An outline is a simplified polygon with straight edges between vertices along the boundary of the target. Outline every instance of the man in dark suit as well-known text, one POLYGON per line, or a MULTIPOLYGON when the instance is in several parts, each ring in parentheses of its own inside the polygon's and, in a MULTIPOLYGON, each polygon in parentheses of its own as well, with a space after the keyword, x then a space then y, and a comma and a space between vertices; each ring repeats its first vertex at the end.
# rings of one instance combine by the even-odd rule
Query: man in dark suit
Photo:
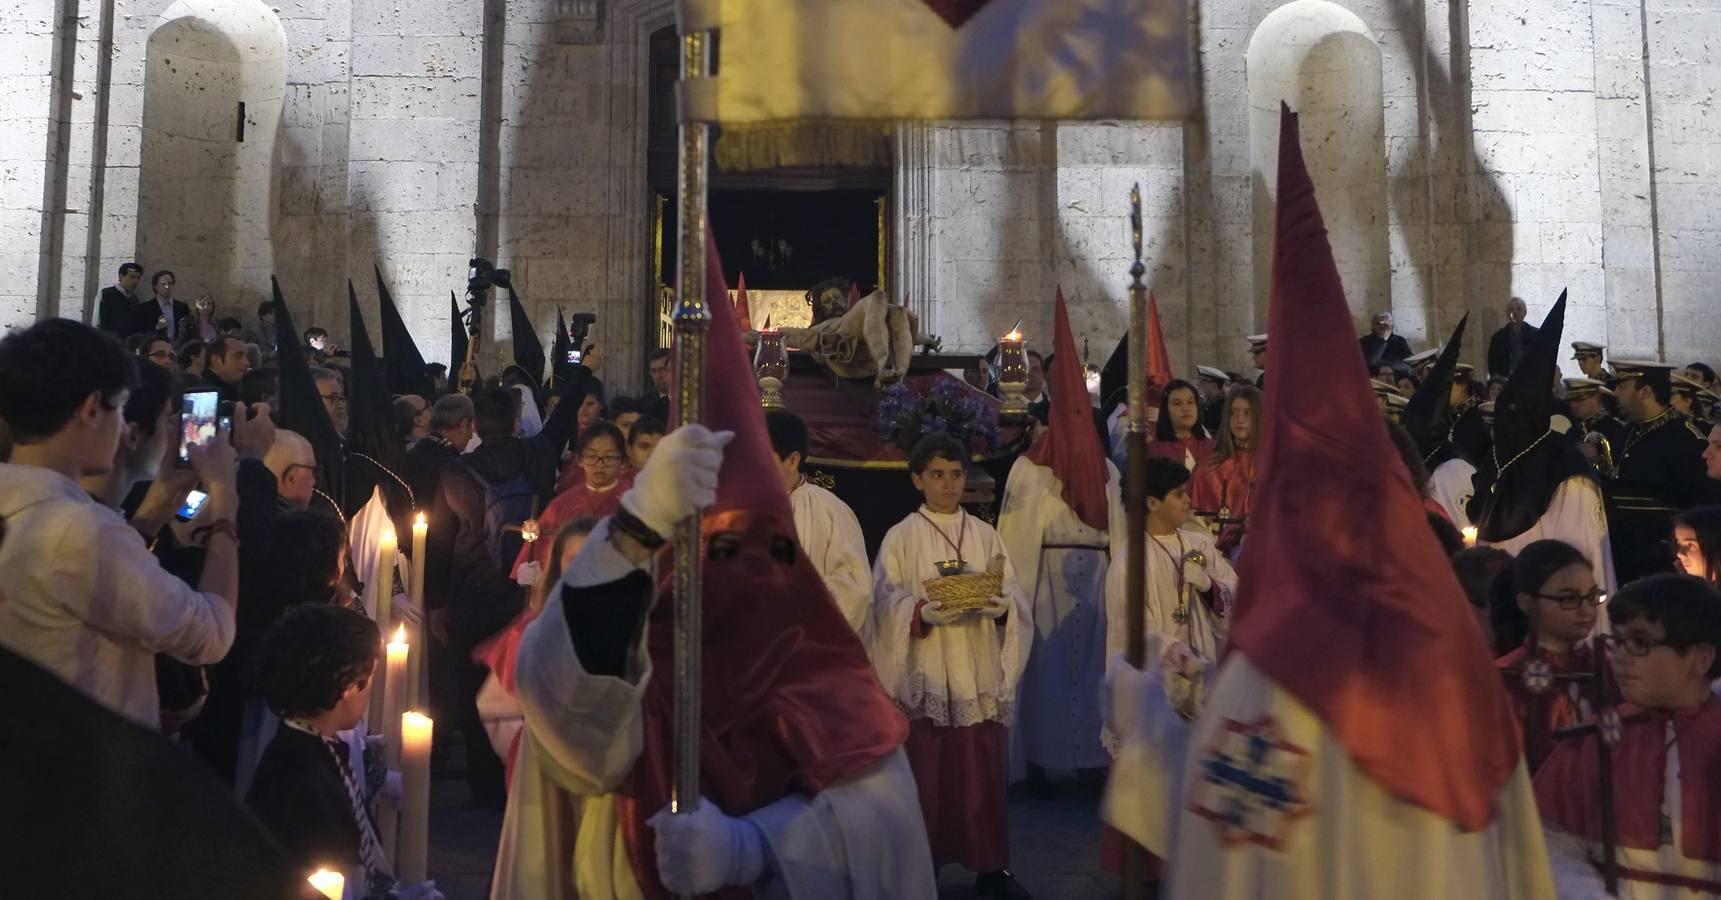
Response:
POLYGON ((1394 333, 1393 317, 1391 311, 1380 311, 1373 316, 1371 333, 1362 337, 1359 342, 1365 359, 1371 372, 1385 364, 1400 364, 1411 355, 1410 347, 1403 337, 1394 333))
POLYGON ((139 304, 134 311, 129 334, 160 333, 172 339, 181 323, 190 319, 191 309, 185 302, 174 299, 175 275, 171 270, 160 270, 151 275, 152 297, 139 304))
POLYGON ((137 288, 142 278, 143 271, 140 264, 128 261, 119 267, 117 284, 102 289, 97 301, 98 319, 97 325, 99 329, 123 339, 131 334, 130 329, 137 303, 137 288))
POLYGON ((1514 297, 1507 304, 1508 323, 1493 334, 1490 340, 1487 359, 1489 376, 1508 377, 1533 340, 1539 329, 1526 323, 1527 307, 1522 298, 1514 297))

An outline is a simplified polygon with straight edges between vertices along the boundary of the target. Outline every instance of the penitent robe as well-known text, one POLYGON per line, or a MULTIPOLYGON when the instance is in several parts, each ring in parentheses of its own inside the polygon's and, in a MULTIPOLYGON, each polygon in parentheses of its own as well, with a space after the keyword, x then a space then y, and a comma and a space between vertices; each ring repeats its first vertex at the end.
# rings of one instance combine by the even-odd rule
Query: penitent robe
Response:
POLYGON ((1160 894, 1169 900, 1261 900, 1265 898, 1352 900, 1407 897, 1512 900, 1555 897, 1527 770, 1521 763, 1498 792, 1493 821, 1479 831, 1465 831, 1448 819, 1393 796, 1368 775, 1318 716, 1239 653, 1232 653, 1215 680, 1202 717, 1185 724, 1168 707, 1158 666, 1134 673, 1126 689, 1112 694, 1113 717, 1126 741, 1108 785, 1103 818, 1168 861, 1170 877, 1160 894), (1247 729, 1263 725, 1269 729, 1266 747, 1251 746, 1247 729))
POLYGON ((1030 591, 1033 614, 1033 644, 1019 688, 1018 719, 1013 731, 1027 762, 1048 769, 1068 770, 1104 767, 1110 760, 1100 743, 1099 685, 1106 666, 1106 576, 1110 556, 1111 534, 1123 532, 1118 471, 1107 462, 1108 531, 1095 530, 1082 521, 1063 499, 1063 486, 1051 469, 1023 457, 1017 458, 1008 477, 998 531, 1026 594, 1030 591))
MULTIPOLYGON (((612 547, 604 522, 564 575, 561 588, 551 593, 540 616, 527 627, 515 675, 527 726, 513 777, 492 886, 492 900, 603 900, 644 898, 623 838, 616 793, 641 755, 645 733, 641 705, 650 679, 657 676, 647 651, 649 624, 628 650, 626 671, 618 676, 588 673, 570 639, 566 600, 581 593, 601 598, 629 588, 628 579, 639 570, 612 547)), ((910 769, 900 748, 862 773, 812 795, 793 793, 760 809, 740 813, 764 834, 767 876, 750 888, 763 898, 933 898, 935 888, 910 769)), ((652 579, 635 579, 640 590, 651 590, 652 579)))
POLYGON ((865 539, 857 518, 848 505, 827 489, 803 480, 789 495, 798 541, 848 623, 864 641, 869 630, 872 601, 871 569, 867 561, 865 539))
POLYGON ((1467 508, 1474 492, 1473 479, 1477 469, 1468 462, 1456 456, 1443 462, 1430 473, 1429 496, 1442 508, 1453 525, 1461 530, 1471 525, 1467 508))
MULTIPOLYGON (((1545 511, 1532 527, 1520 534, 1501 541, 1480 541, 1482 545, 1497 547, 1515 556, 1531 543, 1546 539, 1561 540, 1579 549, 1590 562, 1595 583, 1610 595, 1618 589, 1603 496, 1600 488, 1592 477, 1575 476, 1565 480, 1555 491, 1545 511)), ((1592 634, 1609 631, 1607 615, 1598 615, 1592 634)))

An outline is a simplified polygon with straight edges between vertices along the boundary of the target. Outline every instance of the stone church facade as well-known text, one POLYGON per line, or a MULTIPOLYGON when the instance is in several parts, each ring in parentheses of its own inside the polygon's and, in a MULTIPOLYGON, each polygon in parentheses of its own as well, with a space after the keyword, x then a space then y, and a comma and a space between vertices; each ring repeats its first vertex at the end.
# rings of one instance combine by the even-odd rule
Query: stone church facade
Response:
MULTIPOLYGON (((1243 334, 1265 330, 1279 101, 1303 112, 1305 144, 1359 330, 1372 310, 1390 308, 1415 346, 1437 342, 1465 312, 1474 313, 1466 355, 1477 360, 1510 295, 1526 298, 1534 321, 1569 287, 1568 340, 1598 340, 1620 355, 1713 361, 1721 343, 1721 113, 1721 7, 1676 0, 1198 0, 1200 118, 1187 123, 964 122, 898 125, 889 136, 889 162, 870 185, 880 194, 881 271, 845 273, 902 297, 952 350, 981 351, 1020 316, 1029 335, 1049 339, 1052 295, 1061 286, 1093 360, 1102 362, 1126 321, 1129 186, 1142 186, 1147 260, 1177 367, 1245 365, 1243 334)), ((0 255, 13 275, 0 285, 0 327, 51 315, 78 317, 126 259, 178 272, 181 299, 208 292, 247 322, 277 273, 302 322, 345 334, 344 283, 350 277, 374 317, 373 266, 380 266, 428 358, 447 359, 451 290, 463 287, 467 257, 481 254, 510 269, 544 335, 558 308, 596 313, 620 386, 636 386, 658 330, 661 222, 663 137, 674 130, 662 52, 675 20, 673 0, 242 0, 0 0, 0 255)), ((490 317, 488 353, 502 352, 510 338, 507 316, 490 317)), ((844 177, 817 173, 794 184, 802 192, 844 177)), ((817 52, 868 53, 839 43, 817 52)))

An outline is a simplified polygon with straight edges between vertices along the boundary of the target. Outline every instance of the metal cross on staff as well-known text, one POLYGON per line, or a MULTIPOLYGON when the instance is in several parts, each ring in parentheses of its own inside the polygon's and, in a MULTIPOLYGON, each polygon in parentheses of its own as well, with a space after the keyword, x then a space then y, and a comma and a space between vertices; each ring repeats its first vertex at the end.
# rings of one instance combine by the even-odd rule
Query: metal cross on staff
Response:
MULTIPOLYGON (((1124 486, 1128 541, 1126 561, 1126 653, 1129 664, 1139 669, 1144 665, 1146 650, 1146 564, 1147 514, 1146 510, 1147 424, 1145 408, 1147 387, 1147 288, 1143 280, 1146 270, 1142 255, 1142 215, 1139 183, 1130 192, 1130 218, 1134 259, 1131 269, 1127 398, 1129 427, 1126 437, 1127 460, 1124 486)), ((1145 849, 1133 841, 1126 840, 1123 861, 1123 894, 1130 900, 1144 896, 1146 870, 1145 849)))
MULTIPOLYGON (((1554 734, 1557 740, 1595 732, 1597 736, 1598 760, 1598 788, 1600 796, 1602 859, 1601 866, 1605 889, 1610 896, 1618 896, 1617 831, 1613 789, 1612 747, 1619 739, 1623 725, 1618 710, 1611 704, 1603 689, 1606 653, 1597 648, 1593 671, 1564 677, 1591 679, 1598 685, 1596 715, 1591 721, 1559 730, 1554 734)), ((1633 720, 1642 717, 1640 712, 1633 720)))

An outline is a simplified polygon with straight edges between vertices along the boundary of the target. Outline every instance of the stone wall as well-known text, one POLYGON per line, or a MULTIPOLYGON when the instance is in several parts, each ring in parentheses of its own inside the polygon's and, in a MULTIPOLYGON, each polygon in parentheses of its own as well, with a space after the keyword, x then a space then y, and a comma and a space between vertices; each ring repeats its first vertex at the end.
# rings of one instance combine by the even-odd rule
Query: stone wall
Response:
MULTIPOLYGON (((1177 367, 1244 365, 1242 335, 1264 329, 1274 131, 1251 121, 1280 92, 1311 109, 1308 149, 1341 253, 1362 253, 1345 273, 1359 329, 1369 307, 1390 305, 1413 344, 1437 341, 1466 311, 1473 315, 1469 356, 1477 361, 1509 295, 1524 296, 1537 318, 1563 287, 1572 290, 1569 338, 1603 341, 1620 354, 1702 358, 1721 344, 1707 289, 1721 273, 1721 177, 1712 161, 1721 130, 1707 99, 1721 83, 1714 55, 1721 14, 1671 0, 1498 1, 1300 0, 1282 13, 1320 21, 1353 16, 1378 45, 1380 174, 1359 178, 1315 113, 1330 96, 1319 80, 1250 63, 1251 43, 1280 2, 1205 0, 1199 6, 1203 116, 1189 123, 915 123, 897 128, 891 285, 955 351, 981 351, 1020 316, 1035 344, 1050 340, 1050 297, 1062 286, 1092 360, 1103 360, 1126 320, 1129 185, 1144 188, 1146 257, 1177 367)), ((475 249, 514 271, 542 340, 559 306, 599 313, 597 337, 614 350, 607 380, 623 389, 638 385, 652 323, 650 197, 644 178, 648 34, 673 21, 670 0, 615 0, 596 21, 565 0, 284 0, 271 9, 258 0, 115 0, 111 19, 97 0, 0 0, 0 255, 15 271, 0 291, 0 325, 48 314, 79 315, 122 260, 177 268, 188 291, 201 281, 243 319, 275 270, 303 320, 345 335, 344 280, 354 278, 366 311, 374 310, 371 268, 379 260, 428 359, 447 356, 447 298, 475 249), (285 67, 267 196, 231 204, 241 238, 201 255, 196 236, 151 223, 188 217, 186 202, 147 184, 145 114, 151 36, 198 4, 257 10, 279 22, 285 67)), ((499 360, 513 337, 505 316, 490 316, 486 353, 499 360)))

